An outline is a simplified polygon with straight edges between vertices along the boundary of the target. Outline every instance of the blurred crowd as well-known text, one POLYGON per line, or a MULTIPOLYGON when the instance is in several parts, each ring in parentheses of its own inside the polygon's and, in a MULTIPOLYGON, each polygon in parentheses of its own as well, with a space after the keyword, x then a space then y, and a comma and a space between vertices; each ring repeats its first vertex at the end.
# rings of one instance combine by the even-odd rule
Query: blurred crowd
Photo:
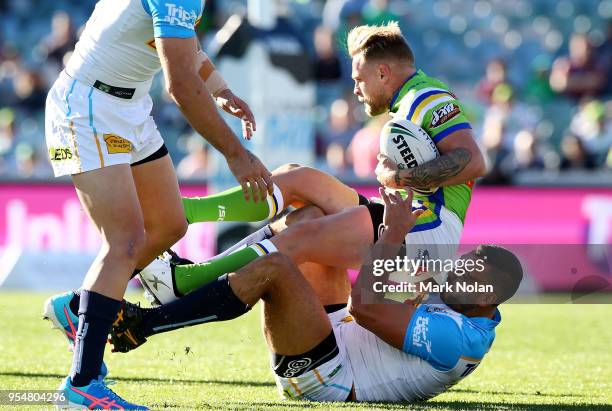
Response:
MULTIPOLYGON (((371 180, 376 163, 380 129, 387 120, 385 116, 369 119, 353 95, 349 59, 345 51, 346 35, 351 27, 361 24, 379 24, 397 19, 415 53, 418 67, 448 83, 464 103, 479 143, 488 160, 490 171, 486 181, 492 183, 510 183, 519 171, 612 170, 612 1, 486 0, 282 0, 287 16, 303 35, 311 55, 317 91, 316 124, 316 144, 317 166, 340 175, 371 180)), ((58 0, 41 4, 32 0, 0 0, 0 175, 9 178, 46 178, 52 175, 44 145, 44 105, 47 91, 72 51, 84 23, 95 5, 95 0, 58 0)), ((153 113, 171 151, 181 178, 205 178, 209 160, 208 148, 199 137, 194 137, 184 119, 157 82, 151 93, 156 101, 153 113)), ((231 15, 246 13, 246 0, 219 1, 207 0, 205 22, 200 32, 203 46, 231 15)))

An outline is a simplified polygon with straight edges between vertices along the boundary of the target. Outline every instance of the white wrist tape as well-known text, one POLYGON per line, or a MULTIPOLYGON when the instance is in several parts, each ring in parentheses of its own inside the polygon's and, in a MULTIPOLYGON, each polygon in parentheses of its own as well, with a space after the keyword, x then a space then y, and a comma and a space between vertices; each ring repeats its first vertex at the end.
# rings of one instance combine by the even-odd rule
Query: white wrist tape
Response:
POLYGON ((222 91, 228 88, 227 84, 215 67, 207 55, 201 50, 196 54, 196 69, 201 77, 204 81, 206 86, 212 95, 215 96, 222 91))

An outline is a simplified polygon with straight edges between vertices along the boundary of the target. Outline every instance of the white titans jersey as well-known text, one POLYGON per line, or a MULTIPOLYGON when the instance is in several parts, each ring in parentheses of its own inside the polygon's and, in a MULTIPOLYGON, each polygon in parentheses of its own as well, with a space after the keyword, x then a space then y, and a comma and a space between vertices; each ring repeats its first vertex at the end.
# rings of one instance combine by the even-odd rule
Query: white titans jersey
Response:
POLYGON ((408 327, 405 337, 403 350, 394 348, 364 328, 354 326, 342 331, 354 377, 356 396, 358 401, 421 401, 438 395, 471 373, 480 363, 495 338, 495 329, 501 318, 498 310, 493 318, 469 318, 456 312, 445 305, 423 304, 415 312, 408 327))
POLYGON ((201 16, 204 5, 204 0, 100 0, 96 5, 94 12, 89 19, 72 56, 67 64, 66 71, 73 78, 91 84, 98 80, 109 85, 133 87, 143 86, 148 88, 153 78, 162 68, 155 46, 155 37, 165 37, 188 38, 195 36, 195 27, 201 16))

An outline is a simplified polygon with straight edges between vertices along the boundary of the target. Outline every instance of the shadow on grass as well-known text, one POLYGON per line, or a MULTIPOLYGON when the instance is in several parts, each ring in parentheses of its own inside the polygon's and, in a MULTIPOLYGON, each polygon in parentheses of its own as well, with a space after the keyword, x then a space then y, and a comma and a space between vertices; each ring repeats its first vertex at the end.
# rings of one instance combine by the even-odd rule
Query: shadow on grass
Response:
MULTIPOLYGON (((175 383, 196 384, 214 384, 240 386, 263 387, 275 387, 275 383, 271 382, 253 381, 242 381, 220 380, 194 379, 173 378, 170 376, 166 378, 146 377, 132 377, 110 376, 110 380, 134 382, 153 382, 166 383, 171 382, 175 383)), ((56 378, 60 379, 65 378, 66 375, 53 373, 39 373, 17 372, 4 372, 0 372, 0 376, 24 377, 31 378, 56 378)))

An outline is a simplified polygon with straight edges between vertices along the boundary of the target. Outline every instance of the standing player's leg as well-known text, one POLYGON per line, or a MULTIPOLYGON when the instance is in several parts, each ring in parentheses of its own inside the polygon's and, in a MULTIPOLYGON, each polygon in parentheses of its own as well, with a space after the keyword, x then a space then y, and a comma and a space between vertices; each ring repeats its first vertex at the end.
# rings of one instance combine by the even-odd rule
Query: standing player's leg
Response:
MULTIPOLYGON (((102 363, 107 336, 115 319, 130 276, 138 262, 146 241, 143 218, 129 165, 121 164, 73 175, 72 179, 83 208, 102 236, 102 245, 83 282, 79 307, 79 320, 70 375, 63 383, 62 388, 68 396, 86 397, 95 404, 99 396, 108 396, 111 391, 97 380, 102 363)), ((120 400, 124 405, 135 406, 120 400)))
POLYGON ((289 205, 300 206, 306 204, 313 204, 323 210, 326 215, 337 213, 345 208, 359 205, 359 199, 356 191, 340 182, 335 177, 310 167, 305 167, 294 164, 289 164, 279 168, 273 172, 272 180, 275 185, 274 196, 268 196, 267 201, 254 202, 245 200, 240 187, 236 187, 223 192, 205 197, 189 198, 182 198, 188 223, 211 221, 260 221, 273 217, 289 205))
POLYGON ((169 153, 159 158, 133 165, 131 169, 144 218, 144 223, 147 240, 140 259, 137 265, 137 269, 142 269, 147 265, 157 256, 170 247, 185 235, 187 228, 187 223, 183 209, 178 182, 169 153))

